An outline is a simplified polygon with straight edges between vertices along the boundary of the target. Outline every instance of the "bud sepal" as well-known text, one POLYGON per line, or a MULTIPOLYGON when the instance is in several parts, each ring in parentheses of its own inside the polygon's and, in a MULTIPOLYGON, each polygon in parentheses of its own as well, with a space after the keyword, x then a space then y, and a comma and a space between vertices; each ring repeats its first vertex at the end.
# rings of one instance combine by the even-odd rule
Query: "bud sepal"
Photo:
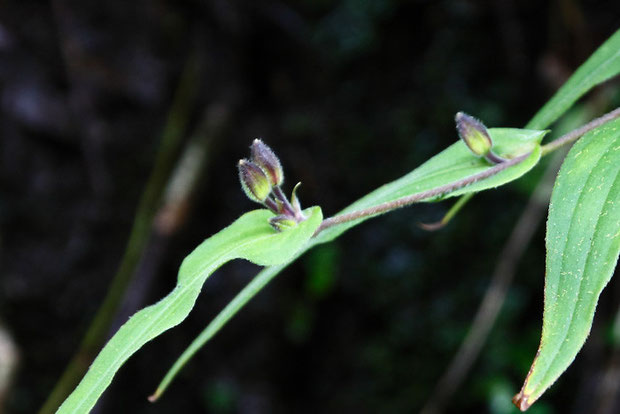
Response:
POLYGON ((275 230, 279 232, 284 231, 297 226, 298 222, 293 218, 287 215, 279 215, 269 218, 269 223, 275 230))
POLYGON ((258 165, 246 159, 240 160, 238 165, 239 173, 239 177, 242 187, 248 198, 258 203, 264 203, 268 198, 272 190, 272 187, 266 174, 258 165))
POLYGON ((306 218, 302 211, 301 205, 296 193, 297 193, 297 190, 301 184, 301 182, 298 182, 295 186, 292 191, 291 200, 291 204, 295 213, 297 218, 301 221, 305 220, 306 218))

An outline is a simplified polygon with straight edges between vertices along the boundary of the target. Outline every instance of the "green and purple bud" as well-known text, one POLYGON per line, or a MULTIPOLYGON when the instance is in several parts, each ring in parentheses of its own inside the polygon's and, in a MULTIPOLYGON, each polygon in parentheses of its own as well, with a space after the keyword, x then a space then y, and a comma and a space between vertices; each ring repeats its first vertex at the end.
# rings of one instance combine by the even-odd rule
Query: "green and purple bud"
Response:
POLYGON ((491 152, 492 142, 487 130, 483 123, 477 119, 462 112, 458 112, 455 117, 456 125, 459 136, 465 143, 471 151, 474 154, 479 157, 486 157, 491 152))
POLYGON ((264 171, 256 164, 246 159, 240 160, 238 165, 239 173, 239 178, 243 189, 247 196, 253 201, 260 203, 265 202, 270 194, 272 189, 270 181, 264 171))
POLYGON ((266 145, 259 139, 255 139, 251 146, 251 160, 258 166, 263 169, 269 179, 272 186, 280 186, 284 179, 283 169, 279 160, 271 148, 266 145))
POLYGON ((276 231, 280 232, 297 226, 297 221, 289 216, 285 215, 280 215, 269 218, 269 223, 276 231))

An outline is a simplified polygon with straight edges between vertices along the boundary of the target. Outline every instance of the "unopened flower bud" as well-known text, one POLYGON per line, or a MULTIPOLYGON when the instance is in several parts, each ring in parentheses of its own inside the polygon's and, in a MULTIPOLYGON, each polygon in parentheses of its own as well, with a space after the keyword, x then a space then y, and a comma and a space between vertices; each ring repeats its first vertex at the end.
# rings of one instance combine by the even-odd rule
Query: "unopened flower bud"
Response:
POLYGON ((476 156, 483 157, 490 153, 492 145, 492 141, 484 124, 475 118, 462 112, 458 112, 455 117, 456 125, 459 136, 476 156))
POLYGON ((247 196, 252 200, 259 203, 263 203, 267 198, 271 192, 271 185, 267 176, 263 170, 259 166, 252 162, 245 159, 239 161, 238 167, 239 169, 239 178, 243 189, 247 196))
POLYGON ((279 215, 269 219, 269 223, 276 231, 280 232, 297 226, 297 222, 292 218, 286 215, 279 215))
POLYGON ((255 139, 251 147, 251 158, 254 163, 264 170, 273 186, 277 186, 281 185, 284 179, 283 170, 280 161, 271 148, 266 145, 259 139, 255 139))

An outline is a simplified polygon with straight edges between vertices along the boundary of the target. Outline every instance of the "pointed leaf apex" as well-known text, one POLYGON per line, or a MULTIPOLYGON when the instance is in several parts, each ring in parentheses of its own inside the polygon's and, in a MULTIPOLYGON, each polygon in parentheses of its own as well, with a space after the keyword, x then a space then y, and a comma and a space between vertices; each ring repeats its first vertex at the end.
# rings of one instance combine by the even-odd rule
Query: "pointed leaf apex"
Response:
POLYGON ((513 397, 512 401, 515 406, 521 411, 523 412, 529 409, 529 408, 532 404, 529 400, 529 396, 524 395, 522 391, 521 391, 513 397))

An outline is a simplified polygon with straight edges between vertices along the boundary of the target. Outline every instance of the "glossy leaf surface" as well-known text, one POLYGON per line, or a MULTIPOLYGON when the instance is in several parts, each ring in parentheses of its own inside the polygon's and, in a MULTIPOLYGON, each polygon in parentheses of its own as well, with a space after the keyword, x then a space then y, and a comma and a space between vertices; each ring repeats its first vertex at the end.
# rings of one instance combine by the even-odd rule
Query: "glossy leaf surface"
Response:
POLYGON ((546 238, 547 258, 545 284, 545 297, 542 335, 539 350, 521 391, 513 401, 524 411, 545 392, 569 366, 583 345, 590 331, 597 303, 601 292, 612 276, 620 249, 620 120, 616 120, 585 135, 570 151, 563 164, 555 184, 550 204, 546 238))
POLYGON ((116 372, 129 357, 149 341, 183 321, 192 309, 205 281, 215 270, 228 261, 239 258, 245 259, 261 265, 274 265, 288 261, 306 244, 322 221, 321 208, 315 207, 305 211, 309 218, 293 229, 277 234, 268 223, 268 219, 274 215, 267 210, 257 210, 244 214, 232 224, 203 242, 183 262, 179 271, 177 284, 170 294, 155 304, 141 310, 129 319, 103 348, 78 386, 59 409, 57 413, 85 413, 90 411, 103 391, 107 388, 116 372))

